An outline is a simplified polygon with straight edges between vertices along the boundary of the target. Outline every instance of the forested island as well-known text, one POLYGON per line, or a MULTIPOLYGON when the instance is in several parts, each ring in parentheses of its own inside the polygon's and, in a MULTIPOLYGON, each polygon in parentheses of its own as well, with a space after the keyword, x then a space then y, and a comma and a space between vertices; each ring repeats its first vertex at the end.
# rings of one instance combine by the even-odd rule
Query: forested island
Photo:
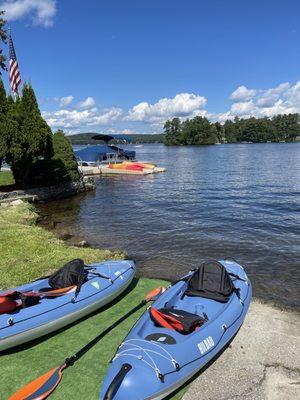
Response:
POLYGON ((300 135, 300 123, 299 114, 286 114, 282 115, 277 115, 272 118, 258 118, 252 117, 245 119, 241 119, 237 117, 232 121, 228 119, 223 125, 219 122, 213 123, 209 121, 206 117, 197 116, 194 118, 182 121, 178 118, 166 121, 164 127, 165 137, 164 144, 169 145, 208 145, 218 143, 231 143, 250 142, 254 143, 267 142, 295 141, 300 135))

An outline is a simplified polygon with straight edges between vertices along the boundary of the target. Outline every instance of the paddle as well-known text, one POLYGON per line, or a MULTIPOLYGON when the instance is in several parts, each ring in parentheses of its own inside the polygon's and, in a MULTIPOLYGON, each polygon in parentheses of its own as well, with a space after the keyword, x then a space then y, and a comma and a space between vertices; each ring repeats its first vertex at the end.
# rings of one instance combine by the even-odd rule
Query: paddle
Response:
POLYGON ((155 301, 165 289, 163 286, 150 291, 145 298, 137 305, 121 317, 110 326, 105 329, 98 335, 73 355, 65 360, 65 362, 59 366, 52 369, 43 375, 37 378, 15 392, 8 400, 22 400, 26 399, 35 400, 42 400, 47 398, 55 389, 59 384, 62 378, 63 371, 74 364, 78 360, 107 334, 130 316, 141 308, 150 301, 155 301))

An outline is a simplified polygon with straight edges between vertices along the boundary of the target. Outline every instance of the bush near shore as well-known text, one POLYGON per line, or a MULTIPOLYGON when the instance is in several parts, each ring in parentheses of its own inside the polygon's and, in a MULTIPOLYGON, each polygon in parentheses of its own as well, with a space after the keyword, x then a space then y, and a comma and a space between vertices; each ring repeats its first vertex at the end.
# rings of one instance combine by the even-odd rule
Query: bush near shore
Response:
POLYGON ((76 159, 71 144, 62 131, 58 131, 53 136, 51 130, 41 113, 33 88, 30 84, 25 84, 20 97, 19 96, 14 100, 11 96, 7 96, 3 82, 0 77, 0 167, 4 159, 9 166, 14 176, 15 183, 18 188, 23 188, 54 185, 64 182, 75 182, 80 180, 80 175, 78 171, 76 159))

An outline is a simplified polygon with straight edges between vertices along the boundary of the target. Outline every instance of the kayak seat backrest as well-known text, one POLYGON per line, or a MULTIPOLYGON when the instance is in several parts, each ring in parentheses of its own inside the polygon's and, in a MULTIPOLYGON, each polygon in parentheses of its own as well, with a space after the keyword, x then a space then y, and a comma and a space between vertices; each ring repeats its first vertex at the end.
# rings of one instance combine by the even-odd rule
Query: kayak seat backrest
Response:
POLYGON ((182 334, 188 334, 193 332, 206 322, 206 319, 198 315, 190 313, 186 311, 173 308, 165 308, 157 309, 153 307, 150 307, 149 310, 150 317, 156 326, 162 327, 167 329, 174 330, 182 334))
POLYGON ((192 296, 197 296, 206 298, 221 302, 228 302, 229 299, 234 289, 231 279, 226 269, 220 262, 216 261, 207 261, 202 264, 199 268, 194 271, 192 275, 188 278, 187 283, 187 288, 183 295, 192 296))
POLYGON ((82 285, 87 279, 87 272, 85 269, 85 265, 82 259, 74 259, 66 264, 56 272, 50 276, 49 280, 49 284, 52 289, 61 289, 66 288, 72 286, 77 286, 78 293, 82 285))

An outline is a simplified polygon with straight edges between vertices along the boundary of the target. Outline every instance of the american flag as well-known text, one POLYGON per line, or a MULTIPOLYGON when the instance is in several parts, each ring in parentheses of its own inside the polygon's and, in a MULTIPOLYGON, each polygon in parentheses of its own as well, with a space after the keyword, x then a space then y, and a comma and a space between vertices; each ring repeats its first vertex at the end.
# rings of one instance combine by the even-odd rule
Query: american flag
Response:
POLYGON ((16 57, 15 51, 11 35, 9 38, 9 53, 10 58, 9 63, 9 76, 11 91, 14 93, 18 93, 18 88, 21 82, 21 77, 18 64, 16 57))

